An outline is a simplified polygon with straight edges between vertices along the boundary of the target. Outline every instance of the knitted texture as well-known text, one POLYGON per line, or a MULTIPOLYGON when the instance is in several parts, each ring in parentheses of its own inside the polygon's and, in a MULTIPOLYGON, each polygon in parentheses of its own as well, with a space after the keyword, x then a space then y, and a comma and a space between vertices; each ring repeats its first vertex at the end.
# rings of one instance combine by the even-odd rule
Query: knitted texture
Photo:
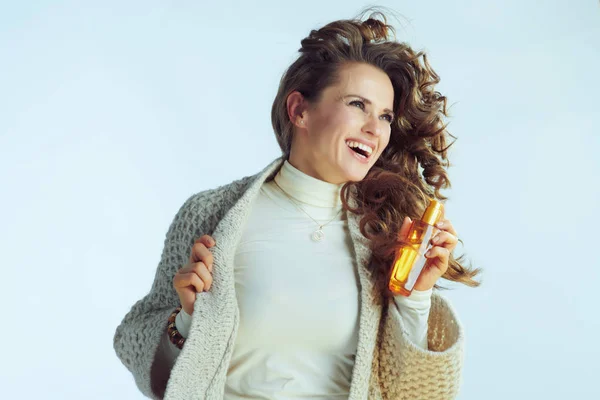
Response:
POLYGON ((462 329, 456 315, 449 302, 438 294, 434 292, 428 325, 428 351, 424 351, 410 341, 397 307, 392 300, 383 312, 381 327, 376 353, 377 360, 374 364, 378 363, 373 372, 378 371, 378 383, 383 399, 412 400, 433 400, 454 399, 458 393, 463 360, 463 351, 464 341, 462 329))
MULTIPOLYGON (((120 360, 132 374, 140 391, 149 398, 172 400, 207 399, 222 399, 229 365, 239 325, 239 310, 235 293, 233 258, 247 218, 262 184, 276 174, 284 160, 279 157, 259 173, 216 188, 195 194, 186 200, 175 216, 167 232, 161 257, 150 292, 132 306, 116 330, 114 337, 114 349, 120 360), (162 353, 160 344, 168 323, 168 317, 180 301, 172 285, 174 274, 188 262, 190 251, 195 239, 205 234, 212 234, 217 244, 211 250, 213 257, 213 283, 211 291, 199 293, 195 302, 189 335, 173 366, 162 353)), ((348 213, 348 225, 358 268, 361 297, 358 345, 352 374, 349 399, 421 399, 451 399, 455 397, 460 385, 464 336, 456 314, 447 300, 434 292, 429 320, 428 333, 429 350, 420 349, 409 340, 404 324, 394 302, 383 306, 382 296, 376 292, 371 273, 367 268, 370 257, 369 241, 359 231, 360 216, 348 213)), ((349 200, 351 206, 355 205, 352 196, 349 200)))

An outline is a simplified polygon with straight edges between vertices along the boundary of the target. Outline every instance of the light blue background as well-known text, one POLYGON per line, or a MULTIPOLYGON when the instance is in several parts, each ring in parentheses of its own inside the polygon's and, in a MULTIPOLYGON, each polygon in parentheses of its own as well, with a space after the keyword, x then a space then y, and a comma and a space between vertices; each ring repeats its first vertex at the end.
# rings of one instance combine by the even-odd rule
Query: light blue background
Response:
MULTIPOLYGON (((270 108, 283 70, 294 60, 302 38, 331 20, 353 17, 367 4, 361 1, 316 1, 293 2, 102 1, 0 2, 0 237, 2 261, 1 302, 2 312, 0 382, 3 398, 42 399, 142 399, 131 377, 111 348, 114 330, 130 307, 150 289, 168 227, 180 206, 191 194, 258 172, 280 153, 270 125, 270 108)), ((478 290, 456 285, 447 292, 468 331, 461 400, 600 398, 597 377, 600 354, 598 296, 599 277, 599 112, 600 30, 598 1, 441 1, 380 2, 401 14, 398 38, 428 52, 430 63, 443 79, 437 88, 450 99, 450 132, 459 138, 452 148, 447 214, 456 227, 472 265, 484 267, 484 283, 478 290)))

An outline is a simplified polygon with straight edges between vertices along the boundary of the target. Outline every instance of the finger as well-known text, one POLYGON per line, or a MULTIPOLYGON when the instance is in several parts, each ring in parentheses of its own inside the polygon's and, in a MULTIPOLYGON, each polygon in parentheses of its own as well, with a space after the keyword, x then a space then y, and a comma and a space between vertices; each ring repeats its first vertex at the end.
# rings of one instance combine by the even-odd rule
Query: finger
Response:
POLYGON ((443 231, 439 231, 431 240, 431 244, 438 246, 443 247, 450 250, 455 248, 458 242, 458 238, 450 232, 443 231))
POLYGON ((216 242, 213 237, 207 234, 206 234, 201 237, 196 239, 194 244, 198 243, 202 243, 203 244, 208 248, 214 247, 213 246, 217 243, 216 242))
POLYGON ((175 275, 174 280, 174 287, 177 289, 182 289, 190 287, 194 289, 197 292, 201 292, 204 290, 205 284, 197 273, 193 272, 187 272, 189 273, 179 274, 175 275))
POLYGON ((412 226, 412 219, 411 221, 410 217, 406 216, 400 229, 399 233, 399 237, 402 239, 406 238, 410 230, 411 224, 412 226))
POLYGON ((213 260, 213 256, 206 246, 201 242, 196 242, 192 248, 190 259, 190 263, 193 264, 199 262, 203 262, 208 268, 212 273, 213 260))
POLYGON ((458 237, 458 235, 451 222, 447 219, 442 219, 442 220, 438 222, 435 226, 439 229, 449 232, 455 236, 458 237))
POLYGON ((444 273, 448 267, 450 252, 448 249, 438 246, 432 246, 429 250, 425 255, 427 259, 431 260, 434 266, 444 273))
POLYGON ((195 264, 196 263, 189 262, 181 268, 176 272, 181 274, 191 272, 194 270, 195 264))
POLYGON ((194 271, 202 280, 204 283, 204 289, 209 290, 212 285, 213 279, 211 272, 208 269, 204 263, 200 262, 199 262, 195 264, 194 271))

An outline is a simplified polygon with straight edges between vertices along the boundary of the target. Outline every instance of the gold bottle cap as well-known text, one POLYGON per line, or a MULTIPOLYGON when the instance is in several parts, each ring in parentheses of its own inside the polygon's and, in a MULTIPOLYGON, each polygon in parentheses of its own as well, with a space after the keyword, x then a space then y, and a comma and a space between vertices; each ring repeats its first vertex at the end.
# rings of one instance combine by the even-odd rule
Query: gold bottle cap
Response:
POLYGON ((444 210, 443 204, 436 200, 430 198, 430 202, 421 219, 421 220, 430 225, 435 225, 442 218, 444 210))

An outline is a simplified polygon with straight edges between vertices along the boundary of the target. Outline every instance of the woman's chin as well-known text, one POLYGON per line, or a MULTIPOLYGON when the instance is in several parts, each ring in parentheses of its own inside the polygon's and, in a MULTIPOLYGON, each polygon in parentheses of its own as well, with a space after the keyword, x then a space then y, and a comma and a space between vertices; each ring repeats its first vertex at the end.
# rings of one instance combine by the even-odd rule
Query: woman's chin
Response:
POLYGON ((355 182, 363 180, 369 171, 369 167, 366 165, 354 165, 349 167, 343 168, 343 175, 346 181, 351 181, 355 182))
POLYGON ((341 168, 346 181, 359 181, 363 180, 368 173, 371 167, 371 161, 373 160, 361 158, 350 150, 347 155, 348 155, 347 159, 344 159, 341 168))
POLYGON ((337 170, 337 173, 333 174, 329 173, 321 174, 325 181, 338 184, 350 181, 355 182, 363 180, 370 170, 371 164, 367 164, 351 159, 347 159, 343 160, 333 161, 330 165, 328 173, 337 170))

